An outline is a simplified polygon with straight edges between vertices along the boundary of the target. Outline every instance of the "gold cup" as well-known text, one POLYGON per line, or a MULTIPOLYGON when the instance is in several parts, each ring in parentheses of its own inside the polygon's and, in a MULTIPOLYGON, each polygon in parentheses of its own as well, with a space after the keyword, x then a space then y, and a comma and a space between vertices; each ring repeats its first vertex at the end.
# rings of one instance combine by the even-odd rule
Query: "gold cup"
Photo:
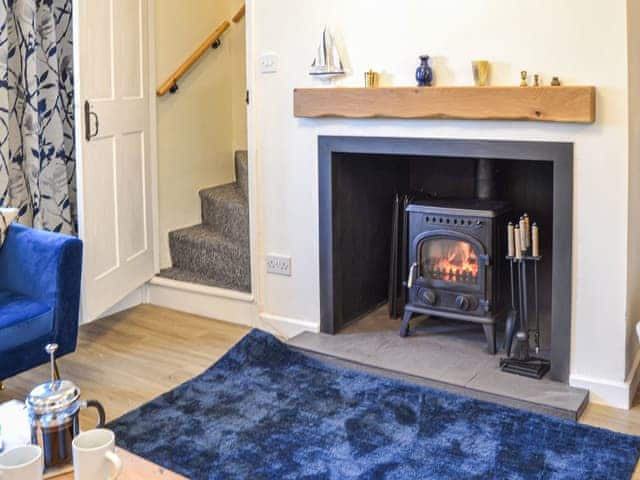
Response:
POLYGON ((489 82, 489 78, 490 66, 489 62, 484 60, 477 61, 473 61, 472 64, 473 76, 475 85, 480 87, 487 86, 489 82))
POLYGON ((365 72, 364 76, 365 82, 365 87, 368 88, 376 88, 378 87, 379 79, 379 73, 372 70, 367 71, 369 72, 365 72))

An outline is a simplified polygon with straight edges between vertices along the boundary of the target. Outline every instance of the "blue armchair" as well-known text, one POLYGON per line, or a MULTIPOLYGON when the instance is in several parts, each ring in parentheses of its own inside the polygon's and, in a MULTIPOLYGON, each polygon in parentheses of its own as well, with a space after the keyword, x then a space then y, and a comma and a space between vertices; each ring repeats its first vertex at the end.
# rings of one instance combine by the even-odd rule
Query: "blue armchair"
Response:
POLYGON ((0 251, 0 381, 49 361, 44 348, 47 343, 58 343, 57 357, 74 351, 77 343, 82 263, 82 243, 78 238, 31 229, 18 224, 9 226, 7 237, 0 251))

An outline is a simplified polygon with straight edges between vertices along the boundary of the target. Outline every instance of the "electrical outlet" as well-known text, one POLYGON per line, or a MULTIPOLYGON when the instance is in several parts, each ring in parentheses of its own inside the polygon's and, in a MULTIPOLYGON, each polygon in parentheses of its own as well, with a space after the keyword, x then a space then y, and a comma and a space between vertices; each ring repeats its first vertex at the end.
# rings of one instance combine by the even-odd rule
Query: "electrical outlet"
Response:
POLYGON ((265 53, 260 56, 259 62, 260 64, 260 71, 263 73, 273 73, 277 72, 278 68, 278 57, 276 53, 265 53))
POLYGON ((266 257, 267 274, 269 273, 286 276, 291 276, 291 257, 279 255, 271 254, 266 257))

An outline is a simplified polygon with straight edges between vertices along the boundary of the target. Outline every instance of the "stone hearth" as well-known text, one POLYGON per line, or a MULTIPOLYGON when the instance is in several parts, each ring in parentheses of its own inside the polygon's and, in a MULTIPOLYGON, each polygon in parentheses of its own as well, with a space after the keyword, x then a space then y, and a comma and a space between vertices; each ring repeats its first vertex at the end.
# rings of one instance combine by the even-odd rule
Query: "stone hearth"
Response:
POLYGON ((580 416, 588 401, 588 391, 571 387, 566 384, 548 379, 536 380, 501 372, 498 367, 499 357, 486 354, 484 334, 480 325, 445 320, 421 319, 414 321, 418 331, 414 336, 404 339, 397 334, 398 321, 387 316, 386 305, 349 325, 336 335, 306 332, 288 340, 290 345, 312 355, 318 355, 332 362, 351 368, 360 369, 385 376, 404 379, 408 381, 505 405, 574 420, 580 416))

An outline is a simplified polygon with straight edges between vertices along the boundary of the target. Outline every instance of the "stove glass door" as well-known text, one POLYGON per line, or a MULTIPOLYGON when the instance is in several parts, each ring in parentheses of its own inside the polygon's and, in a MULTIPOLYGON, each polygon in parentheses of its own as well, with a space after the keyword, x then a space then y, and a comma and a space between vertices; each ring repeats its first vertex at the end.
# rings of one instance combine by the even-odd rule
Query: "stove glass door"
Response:
POLYGON ((474 286, 479 283, 480 274, 478 255, 471 243, 452 237, 432 237, 420 242, 418 256, 420 263, 420 273, 423 278, 440 282, 463 284, 474 286))

